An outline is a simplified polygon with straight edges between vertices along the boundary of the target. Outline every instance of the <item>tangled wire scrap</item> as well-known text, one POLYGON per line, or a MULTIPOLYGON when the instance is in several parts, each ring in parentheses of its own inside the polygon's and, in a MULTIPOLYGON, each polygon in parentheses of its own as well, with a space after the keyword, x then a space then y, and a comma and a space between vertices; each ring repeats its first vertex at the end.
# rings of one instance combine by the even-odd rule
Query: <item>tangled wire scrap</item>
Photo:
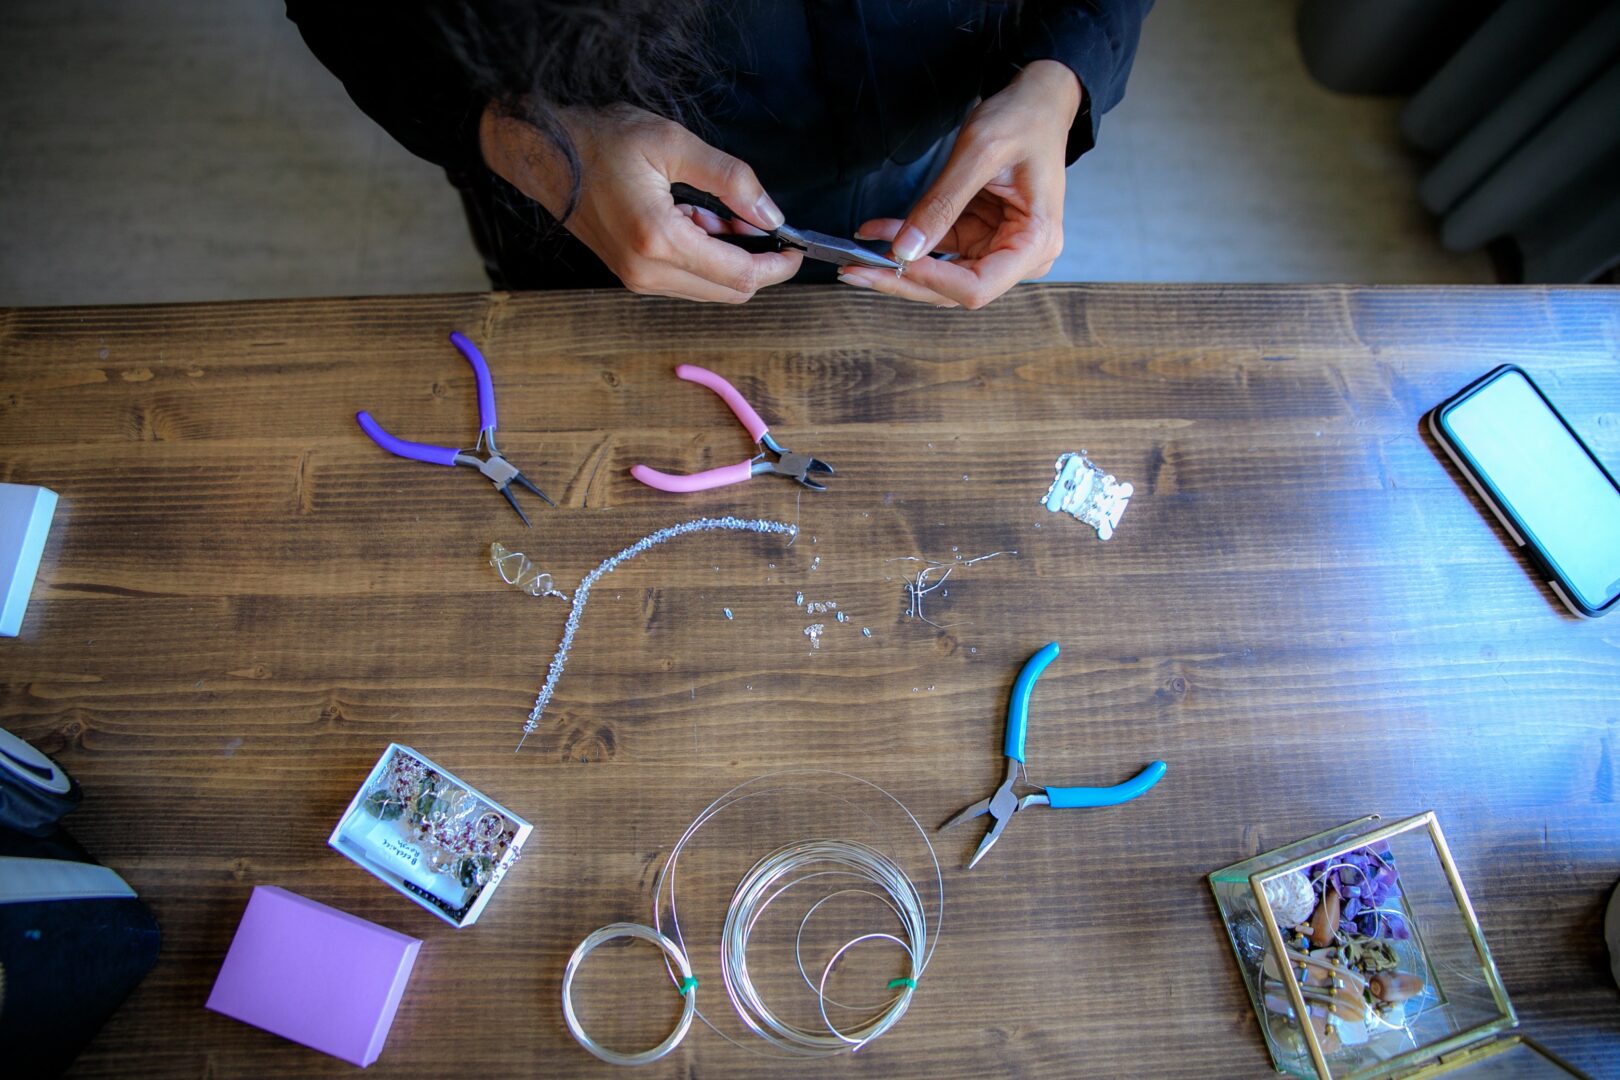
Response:
POLYGON ((1014 550, 1003 550, 964 560, 959 556, 953 561, 948 563, 916 556, 899 557, 889 561, 911 561, 925 564, 904 584, 909 603, 907 617, 918 620, 938 629, 944 630, 962 624, 956 623, 942 625, 926 617, 923 598, 941 588, 957 568, 967 566, 1003 555, 1017 556, 1018 552, 1014 550), (938 577, 930 580, 930 576, 937 573, 938 577))

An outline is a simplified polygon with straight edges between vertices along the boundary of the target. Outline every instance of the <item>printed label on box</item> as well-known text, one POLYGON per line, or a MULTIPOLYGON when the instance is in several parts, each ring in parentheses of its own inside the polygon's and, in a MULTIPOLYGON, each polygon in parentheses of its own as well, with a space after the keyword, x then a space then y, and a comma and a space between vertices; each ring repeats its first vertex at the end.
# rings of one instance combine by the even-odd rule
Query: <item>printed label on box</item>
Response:
POLYGON ((427 866, 423 849, 402 837, 396 822, 369 820, 360 818, 352 834, 369 858, 420 888, 453 905, 458 905, 464 901, 466 890, 444 875, 435 873, 427 866))

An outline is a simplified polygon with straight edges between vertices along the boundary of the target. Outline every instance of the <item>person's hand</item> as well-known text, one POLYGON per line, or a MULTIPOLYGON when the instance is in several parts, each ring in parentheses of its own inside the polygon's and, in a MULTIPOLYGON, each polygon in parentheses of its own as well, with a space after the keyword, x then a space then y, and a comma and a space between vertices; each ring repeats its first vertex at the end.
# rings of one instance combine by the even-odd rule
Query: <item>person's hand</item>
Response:
POLYGON ((889 240, 893 257, 907 264, 903 275, 875 268, 843 268, 838 275, 846 283, 940 306, 981 308, 1022 280, 1046 274, 1061 251, 1067 137, 1084 95, 1078 79, 1064 64, 1044 59, 1030 64, 1002 91, 985 100, 970 114, 939 177, 904 219, 876 219, 862 224, 856 238, 889 240), (956 255, 951 262, 925 257, 935 251, 956 255))
MULTIPOLYGON (((712 147, 676 123, 627 107, 609 110, 564 109, 557 111, 581 161, 581 184, 576 207, 562 224, 607 264, 631 292, 740 304, 760 289, 792 278, 803 260, 800 252, 751 254, 714 237, 722 233, 751 231, 745 222, 766 230, 782 225, 783 216, 747 164, 712 147), (673 204, 669 186, 678 180, 719 196, 741 221, 725 223, 709 212, 673 204)), ((489 107, 481 118, 480 143, 487 166, 560 219, 567 206, 571 179, 562 154, 536 127, 489 107)))

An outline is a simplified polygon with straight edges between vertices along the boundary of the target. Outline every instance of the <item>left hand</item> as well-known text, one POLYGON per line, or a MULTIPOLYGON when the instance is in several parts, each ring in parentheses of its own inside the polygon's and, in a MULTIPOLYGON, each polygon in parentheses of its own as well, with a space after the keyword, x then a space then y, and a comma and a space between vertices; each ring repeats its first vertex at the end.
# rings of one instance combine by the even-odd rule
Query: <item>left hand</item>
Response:
POLYGON ((903 276, 877 268, 845 267, 838 273, 842 282, 943 307, 981 308, 1022 280, 1044 276, 1062 250, 1066 147, 1069 131, 1083 99, 1083 89, 1071 69, 1056 61, 1038 60, 1025 67, 1005 89, 982 102, 966 119, 942 173, 904 219, 875 219, 862 224, 856 238, 890 240, 893 257, 907 264, 903 276), (955 254, 951 262, 926 257, 934 251, 955 254))

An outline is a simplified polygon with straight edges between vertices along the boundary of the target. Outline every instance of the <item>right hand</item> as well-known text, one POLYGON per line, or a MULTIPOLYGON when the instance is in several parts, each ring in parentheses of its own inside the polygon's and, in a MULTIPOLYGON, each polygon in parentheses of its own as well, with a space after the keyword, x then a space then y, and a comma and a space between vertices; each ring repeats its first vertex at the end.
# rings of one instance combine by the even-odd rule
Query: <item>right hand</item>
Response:
MULTIPOLYGON (((742 221, 765 231, 781 226, 784 217, 745 163, 710 146, 679 125, 639 109, 620 107, 612 109, 561 109, 557 111, 581 162, 580 190, 575 209, 561 224, 596 254, 632 292, 715 302, 742 303, 760 289, 786 280, 798 271, 803 256, 796 252, 750 254, 711 235, 737 230, 734 223, 723 223, 707 212, 674 205, 669 186, 677 180, 716 194, 742 221)), ((492 104, 482 116, 479 135, 484 158, 491 169, 560 219, 568 203, 570 179, 565 159, 550 140, 530 123, 500 113, 492 104)))

